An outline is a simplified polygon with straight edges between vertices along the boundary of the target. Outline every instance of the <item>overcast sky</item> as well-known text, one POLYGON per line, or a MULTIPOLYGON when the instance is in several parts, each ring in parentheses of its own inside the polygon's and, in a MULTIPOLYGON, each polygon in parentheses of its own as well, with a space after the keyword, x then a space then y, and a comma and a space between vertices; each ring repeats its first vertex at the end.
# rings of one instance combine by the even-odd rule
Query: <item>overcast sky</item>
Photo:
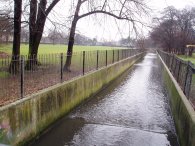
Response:
MULTIPOLYGON (((127 37, 129 34, 128 28, 129 26, 124 21, 120 21, 116 20, 113 18, 108 18, 104 21, 103 22, 98 19, 95 21, 91 19, 89 22, 89 18, 87 18, 79 20, 78 26, 77 28, 78 32, 92 38, 96 38, 99 40, 117 40, 121 38, 122 37, 127 37), (117 21, 117 25, 116 23, 117 21)), ((165 7, 169 6, 173 6, 178 9, 181 9, 187 7, 195 7, 195 0, 147 0, 149 1, 148 5, 152 8, 153 13, 151 17, 152 17, 158 14, 158 12, 162 11, 165 7)), ((56 9, 61 9, 62 4, 59 3, 56 9)), ((147 28, 143 28, 143 33, 146 34, 147 30, 147 28)), ((152 19, 147 17, 145 21, 149 21, 148 22, 152 19)), ((64 11, 65 11, 64 7, 63 10, 64 11)), ((101 18, 101 16, 98 17, 101 18)))
POLYGON ((193 0, 151 0, 150 4, 155 8, 153 9, 162 9, 168 6, 174 6, 174 7, 179 9, 183 8, 187 6, 195 6, 195 1, 193 0))
MULTIPOLYGON (((133 33, 129 33, 129 24, 123 21, 115 20, 114 18, 110 17, 105 17, 108 19, 102 19, 102 15, 98 14, 97 18, 95 20, 90 17, 84 18, 85 19, 80 19, 77 26, 77 32, 91 38, 96 38, 101 41, 102 40, 108 40, 116 41, 123 37, 124 38, 130 34, 132 38, 134 35, 133 33)), ((195 0, 145 0, 150 8, 152 9, 152 12, 151 17, 147 17, 143 20, 149 24, 151 24, 151 21, 152 17, 157 16, 159 12, 163 10, 165 7, 169 6, 173 6, 178 9, 181 9, 187 7, 195 7, 195 0)), ((65 24, 65 19, 71 14, 69 13, 73 14, 73 12, 70 12, 70 1, 73 1, 71 0, 61 0, 56 6, 54 10, 49 16, 50 19, 47 20, 47 24, 45 28, 45 35, 47 35, 49 30, 49 29, 53 30, 53 26, 50 20, 51 20, 54 20, 63 24, 65 24)), ((150 28, 141 28, 140 26, 139 31, 143 33, 141 34, 147 34, 148 29, 150 28)), ((60 29, 66 33, 70 32, 61 26, 60 29)), ((2 2, 3 1, 5 0, 0 0, 0 7, 2 2)), ((6 7, 5 5, 4 8, 6 7)))

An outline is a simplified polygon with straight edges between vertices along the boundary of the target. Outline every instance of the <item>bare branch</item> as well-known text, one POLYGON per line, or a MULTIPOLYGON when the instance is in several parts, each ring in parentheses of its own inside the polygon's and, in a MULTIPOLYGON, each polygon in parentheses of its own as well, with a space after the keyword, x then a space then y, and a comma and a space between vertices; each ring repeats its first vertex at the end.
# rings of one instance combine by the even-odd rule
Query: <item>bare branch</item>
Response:
POLYGON ((45 12, 46 16, 50 13, 50 12, 60 0, 53 0, 53 1, 49 6, 45 12))
POLYGON ((87 16, 94 14, 100 13, 108 15, 120 20, 127 20, 132 22, 136 20, 134 20, 128 17, 123 17, 116 15, 113 13, 105 11, 99 10, 95 10, 97 11, 92 11, 79 16, 78 19, 80 19, 87 16))

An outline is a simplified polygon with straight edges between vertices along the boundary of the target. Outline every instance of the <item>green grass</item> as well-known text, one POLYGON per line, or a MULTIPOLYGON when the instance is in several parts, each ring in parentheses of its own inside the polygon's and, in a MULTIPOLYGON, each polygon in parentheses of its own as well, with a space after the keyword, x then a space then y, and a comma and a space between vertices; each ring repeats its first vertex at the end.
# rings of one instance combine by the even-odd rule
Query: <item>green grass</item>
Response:
POLYGON ((10 76, 11 75, 7 72, 3 71, 1 72, 0 73, 0 78, 5 78, 10 76))
MULTIPOLYGON (((110 64, 112 63, 113 59, 113 51, 111 50, 118 49, 120 48, 118 47, 96 46, 79 46, 75 45, 74 48, 74 52, 78 52, 74 55, 73 54, 71 66, 77 67, 78 68, 82 67, 83 59, 83 53, 80 51, 95 51, 93 52, 87 52, 85 55, 86 67, 93 68, 95 69, 96 68, 97 60, 97 54, 96 50, 102 50, 102 52, 99 52, 99 67, 104 66, 105 66, 106 62, 106 54, 105 50, 109 50, 107 53, 107 63, 110 64)), ((67 45, 59 45, 45 44, 41 44, 39 48, 39 54, 40 56, 38 58, 39 62, 44 65, 55 64, 59 64, 60 58, 59 56, 48 55, 46 54, 66 53, 67 47, 67 45)), ((4 52, 10 54, 11 54, 12 50, 11 49, 12 45, 10 44, 8 45, 1 45, 0 48, 0 52, 4 52)), ((22 44, 21 47, 21 55, 27 55, 28 53, 28 45, 22 44)), ((4 71, 2 73, 0 70, 0 78, 4 78, 9 77, 9 73, 4 71)), ((10 60, 2 58, 2 60, 0 57, 0 67, 3 66, 10 60)), ((114 61, 116 62, 118 58, 118 50, 115 50, 114 53, 114 61)), ((122 51, 121 49, 119 53, 120 59, 122 56, 122 51)), ((66 55, 65 55, 63 60, 65 61, 66 59, 66 55)))
MULTIPOLYGON (((83 56, 81 51, 96 51, 94 52, 87 52, 86 55, 86 61, 88 61, 92 64, 96 64, 92 62, 96 62, 96 56, 97 58, 96 50, 103 50, 101 51, 110 50, 106 53, 108 53, 108 63, 112 62, 113 52, 112 50, 117 49, 126 49, 124 48, 117 47, 99 46, 79 46, 75 45, 73 51, 76 52, 77 52, 72 58, 72 63, 82 64, 82 56, 83 56), (91 60, 87 60, 88 57, 91 60)), ((52 56, 46 56, 52 59, 45 59, 45 54, 53 54, 66 53, 67 49, 67 45, 60 45, 44 44, 40 44, 39 51, 40 59, 38 56, 39 61, 44 64, 49 63, 54 63, 55 59, 53 61, 52 56)), ((12 44, 7 44, 9 45, 0 45, 0 52, 4 52, 10 54, 12 53, 12 48, 11 50, 12 44)), ((28 44, 21 44, 21 55, 27 55, 28 53, 28 44)), ((99 61, 105 62, 105 52, 100 52, 99 57, 100 58, 99 61)), ((116 61, 118 54, 118 50, 116 50, 115 52, 114 50, 114 55, 115 61, 116 61)), ((9 60, 1 59, 0 57, 0 63, 3 61, 7 61, 9 60)), ((120 51, 120 56, 122 55, 120 51)), ((63 59, 66 60, 66 57, 63 59)))
MULTIPOLYGON (((83 53, 80 51, 95 51, 93 52, 86 52, 85 57, 85 64, 86 68, 91 68, 96 69, 97 63, 97 54, 96 50, 102 50, 99 54, 99 67, 105 66, 106 64, 106 54, 105 50, 109 50, 107 53, 107 63, 110 64, 113 62, 113 49, 114 51, 114 61, 116 62, 118 59, 118 52, 120 60, 122 57, 122 49, 126 48, 115 47, 101 46, 79 46, 75 45, 73 51, 76 52, 72 57, 71 67, 76 68, 80 68, 78 69, 82 70, 83 62, 83 53), (117 49, 121 49, 120 51, 116 50, 117 49)), ((56 64, 60 64, 60 56, 58 55, 47 55, 50 54, 57 54, 62 53, 66 53, 67 47, 67 45, 59 45, 45 44, 41 44, 39 48, 39 54, 38 61, 41 63, 42 67, 49 65, 56 64)), ((4 52, 10 54, 12 53, 12 46, 13 45, 10 44, 6 45, 0 45, 0 52, 4 52)), ((22 44, 21 45, 21 55, 27 55, 28 53, 28 45, 22 44)), ((0 67, 8 65, 8 61, 12 60, 10 59, 0 58, 0 67)), ((4 78, 9 77, 9 73, 4 71, 2 73, 0 70, 0 78, 4 78)), ((63 59, 65 64, 66 56, 65 54, 63 59)))
MULTIPOLYGON (((44 44, 40 44, 39 49, 38 55, 39 54, 45 54, 62 53, 66 53, 67 47, 67 45, 60 45, 44 44)), ((102 50, 107 50, 118 49, 121 47, 116 47, 100 46, 81 46, 75 45, 73 51, 76 52, 81 51, 85 51, 102 50)), ((0 45, 0 51, 3 52, 10 54, 11 54, 12 50, 12 44, 7 44, 9 45, 0 45)), ((28 53, 28 44, 21 44, 21 55, 27 55, 28 53)))
POLYGON ((186 61, 191 61, 194 65, 195 63, 195 52, 192 57, 187 56, 183 55, 179 55, 179 59, 180 58, 186 61))

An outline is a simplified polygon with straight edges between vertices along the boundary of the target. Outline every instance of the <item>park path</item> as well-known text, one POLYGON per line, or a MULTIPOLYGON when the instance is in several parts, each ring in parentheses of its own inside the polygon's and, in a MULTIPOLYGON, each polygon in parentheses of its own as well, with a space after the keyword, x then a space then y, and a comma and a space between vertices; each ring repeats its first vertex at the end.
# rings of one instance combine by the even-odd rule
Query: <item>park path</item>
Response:
POLYGON ((47 133, 42 136, 32 145, 41 146, 47 145, 48 146, 64 146, 68 145, 83 146, 118 146, 116 145, 125 146, 178 146, 174 123, 172 117, 170 110, 167 93, 163 85, 161 71, 161 64, 160 64, 156 54, 148 53, 141 61, 136 64, 127 72, 108 87, 72 112, 61 120, 55 123, 47 133))

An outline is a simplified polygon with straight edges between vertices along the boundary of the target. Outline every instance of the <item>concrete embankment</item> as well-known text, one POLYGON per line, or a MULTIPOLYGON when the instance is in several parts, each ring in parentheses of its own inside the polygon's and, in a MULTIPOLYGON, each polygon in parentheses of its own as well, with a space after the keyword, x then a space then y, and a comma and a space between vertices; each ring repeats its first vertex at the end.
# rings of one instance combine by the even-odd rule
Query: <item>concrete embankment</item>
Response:
POLYGON ((6 106, 0 108, 0 144, 15 145, 22 145, 39 135, 49 126, 54 122, 67 113, 83 101, 94 94, 95 94, 105 86, 107 85, 135 63, 135 62, 143 57, 144 53, 137 55, 96 71, 81 77, 75 79, 68 82, 56 85, 41 91, 40 92, 6 106))
POLYGON ((163 75, 164 81, 170 97, 170 101, 172 112, 174 119, 178 136, 179 140, 181 146, 195 146, 195 112, 187 98, 184 94, 177 82, 174 78, 169 70, 159 55, 161 62, 162 60, 163 68, 163 75))

